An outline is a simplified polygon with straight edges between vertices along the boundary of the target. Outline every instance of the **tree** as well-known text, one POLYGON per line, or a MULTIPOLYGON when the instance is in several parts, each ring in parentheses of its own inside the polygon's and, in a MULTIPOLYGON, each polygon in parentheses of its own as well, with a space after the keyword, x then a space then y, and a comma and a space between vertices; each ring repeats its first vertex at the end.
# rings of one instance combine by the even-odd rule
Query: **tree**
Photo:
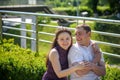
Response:
POLYGON ((97 17, 98 16, 97 7, 99 0, 89 0, 88 2, 88 6, 92 9, 95 17, 97 17))
POLYGON ((120 0, 107 0, 109 1, 109 5, 112 11, 115 12, 120 13, 120 0))

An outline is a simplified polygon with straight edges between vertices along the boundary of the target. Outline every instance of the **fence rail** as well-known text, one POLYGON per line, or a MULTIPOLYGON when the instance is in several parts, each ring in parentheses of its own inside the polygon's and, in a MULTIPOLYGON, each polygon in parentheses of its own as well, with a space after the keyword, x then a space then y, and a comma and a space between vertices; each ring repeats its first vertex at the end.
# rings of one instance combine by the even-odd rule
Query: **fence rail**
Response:
MULTIPOLYGON (((32 43, 34 48, 36 48, 32 50, 36 50, 34 51, 38 52, 38 42, 40 41, 49 43, 53 43, 51 41, 40 39, 38 37, 39 34, 43 34, 53 36, 56 34, 45 32, 39 32, 38 29, 38 25, 41 26, 43 26, 53 28, 58 28, 57 26, 42 24, 38 24, 37 19, 38 16, 48 17, 55 18, 62 18, 67 19, 65 18, 69 19, 82 20, 94 21, 103 23, 112 24, 120 24, 120 20, 116 20, 104 19, 95 18, 85 17, 69 16, 59 15, 48 14, 32 13, 26 12, 12 11, 0 10, 0 14, 4 13, 9 14, 13 14, 17 15, 16 14, 20 16, 23 16, 21 17, 22 21, 13 21, 2 19, 2 15, 0 15, 0 38, 2 42, 2 35, 5 35, 17 37, 21 38, 21 41, 26 41, 26 39, 30 39, 31 41, 31 45, 32 43), (17 28, 13 27, 5 26, 2 25, 2 21, 12 22, 15 23, 19 23, 21 24, 21 28, 17 28), (21 31, 21 35, 12 34, 3 32, 2 29, 3 28, 15 30, 21 31), (32 25, 32 30, 27 30, 25 24, 29 24, 32 25), (32 20, 32 22, 31 23, 25 22, 25 19, 28 18, 29 16, 32 20), (32 36, 30 37, 26 37, 28 36, 22 34, 26 34, 26 32, 31 32, 32 36), (26 18, 24 17, 27 16, 26 18)), ((110 36, 120 38, 120 34, 105 32, 98 31, 94 31, 92 30, 93 33, 97 33, 98 34, 110 36)), ((107 42, 100 41, 96 41, 97 43, 107 45, 114 47, 120 48, 120 44, 116 44, 107 42)), ((106 52, 102 52, 105 54, 118 57, 120 58, 120 55, 110 53, 106 52)), ((71 28, 65 27, 71 30, 75 30, 75 28, 71 28)), ((24 46, 27 44, 22 45, 24 46)))

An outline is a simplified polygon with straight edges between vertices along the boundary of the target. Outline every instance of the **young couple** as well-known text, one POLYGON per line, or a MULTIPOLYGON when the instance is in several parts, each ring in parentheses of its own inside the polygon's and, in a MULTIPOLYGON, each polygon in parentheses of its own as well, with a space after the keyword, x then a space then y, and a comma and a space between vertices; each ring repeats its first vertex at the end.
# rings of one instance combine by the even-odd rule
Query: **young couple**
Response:
POLYGON ((47 69, 43 76, 42 80, 69 80, 68 77, 70 74, 70 80, 99 80, 99 76, 104 76, 105 74, 106 73, 104 60, 101 52, 97 44, 90 40, 91 33, 91 29, 88 25, 82 24, 84 25, 79 25, 76 27, 75 34, 76 40, 76 44, 72 44, 73 42, 72 35, 70 31, 66 29, 63 28, 57 32, 54 40, 53 43, 52 47, 48 55, 47 60, 47 64, 46 62, 47 69))

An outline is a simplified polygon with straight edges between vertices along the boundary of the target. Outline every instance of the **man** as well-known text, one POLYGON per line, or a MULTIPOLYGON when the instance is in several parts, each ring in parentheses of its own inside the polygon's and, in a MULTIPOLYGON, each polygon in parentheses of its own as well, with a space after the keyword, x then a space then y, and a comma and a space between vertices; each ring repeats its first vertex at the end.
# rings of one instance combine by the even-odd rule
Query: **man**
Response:
POLYGON ((84 64, 88 66, 88 67, 82 70, 77 71, 70 75, 70 80, 99 80, 99 76, 104 76, 105 74, 106 73, 104 60, 101 52, 100 51, 99 47, 93 42, 92 42, 90 38, 91 34, 91 28, 87 25, 83 24, 85 25, 78 25, 76 28, 75 32, 76 40, 76 44, 73 45, 70 50, 68 56, 69 66, 70 66, 80 63, 86 63, 84 64))

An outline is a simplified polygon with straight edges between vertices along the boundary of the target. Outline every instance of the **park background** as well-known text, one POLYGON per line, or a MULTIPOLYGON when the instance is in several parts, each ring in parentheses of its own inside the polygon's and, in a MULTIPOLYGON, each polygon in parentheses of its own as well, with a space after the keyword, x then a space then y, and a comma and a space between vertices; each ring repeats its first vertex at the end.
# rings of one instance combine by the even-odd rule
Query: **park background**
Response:
MULTIPOLYGON (((20 44, 20 40, 21 39, 8 36, 3 36, 3 43, 1 43, 0 48, 0 79, 3 80, 41 80, 41 78, 46 69, 45 62, 47 53, 49 52, 51 45, 52 44, 45 43, 43 42, 39 44, 39 55, 36 55, 36 53, 30 50, 30 40, 28 40, 27 45, 27 49, 24 49, 19 46, 20 44)), ((29 2, 29 5, 46 5, 52 9, 57 14, 74 16, 78 16, 93 17, 105 19, 120 20, 120 1, 118 0, 35 0, 31 0, 31 2, 29 2)), ((120 62, 120 58, 112 57, 113 56, 104 55, 107 69, 106 72, 107 70, 106 76, 100 78, 103 80, 119 80, 120 78, 120 68, 119 70, 120 62)), ((108 24, 91 21, 86 21, 86 24, 88 24, 91 26, 92 30, 102 31, 106 32, 110 32, 120 34, 120 25, 118 24, 108 24)), ((93 34, 92 37, 93 41, 94 40, 108 41, 112 43, 120 44, 120 42, 119 38, 110 37, 97 34, 93 34)), ((0 0, 0 4, 1 6, 12 5, 12 6, 17 5, 21 6, 24 5, 28 5, 28 1, 26 0, 0 0)), ((115 47, 99 45, 102 50, 102 51, 106 51, 112 53, 120 55, 120 51, 119 48, 115 48, 115 47)), ((45 17, 39 17, 38 21, 39 23, 48 24, 52 25, 59 26, 58 24, 53 21, 57 21, 56 20, 52 21, 52 19, 48 17, 44 18, 45 17)), ((42 27, 40 25, 39 30, 40 31, 44 31, 54 33, 56 30, 57 29, 42 27)), ((41 34, 39 37, 45 39, 50 40, 52 41, 54 37, 49 36, 41 34)), ((20 32, 18 31, 11 30, 7 30, 7 32, 18 34, 20 34, 20 32)), ((71 23, 71 24, 66 27, 74 28, 78 23, 71 23)), ((26 24, 28 29, 29 29, 30 24, 26 24)), ((79 24, 81 24, 84 22, 79 20, 79 24)), ((20 27, 20 25, 16 25, 15 27, 20 27)), ((29 36, 32 34, 28 33, 26 34, 29 36)), ((40 13, 44 13, 42 12, 37 12, 40 13)), ((74 37, 74 33, 73 31, 73 35, 74 37)))

